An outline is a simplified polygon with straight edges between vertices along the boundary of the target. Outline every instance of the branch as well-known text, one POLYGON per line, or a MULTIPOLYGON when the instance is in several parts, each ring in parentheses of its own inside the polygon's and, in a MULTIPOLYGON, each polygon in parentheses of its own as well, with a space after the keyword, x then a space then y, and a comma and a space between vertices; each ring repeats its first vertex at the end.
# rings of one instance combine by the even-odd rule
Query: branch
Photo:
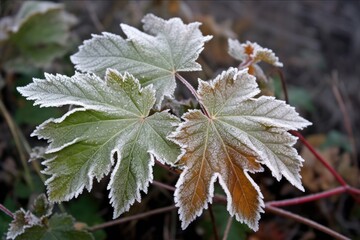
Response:
POLYGON ((214 236, 215 240, 219 240, 219 236, 217 228, 214 214, 212 208, 211 204, 209 204, 208 207, 209 207, 209 211, 212 225, 213 231, 214 236))
POLYGON ((14 219, 14 216, 12 212, 4 206, 5 205, 0 204, 0 210, 2 211, 13 219, 14 219))
POLYGON ((7 110, 1 99, 0 100, 0 111, 4 117, 5 120, 7 124, 14 139, 16 147, 19 153, 20 159, 25 173, 24 174, 24 178, 28 186, 32 189, 34 188, 29 168, 27 164, 27 162, 28 158, 27 158, 25 150, 24 151, 23 146, 21 143, 21 139, 18 133, 16 125, 12 118, 10 114, 7 110))
MULTIPOLYGON (((274 214, 292 219, 298 222, 302 223, 327 234, 338 239, 348 239, 348 238, 316 222, 298 215, 278 208, 278 206, 285 206, 294 205, 307 202, 316 200, 322 198, 327 197, 345 192, 350 190, 357 194, 360 194, 360 190, 347 186, 342 186, 322 193, 314 194, 309 196, 279 201, 274 201, 265 203, 265 210, 274 214)), ((222 195, 216 194, 214 197, 214 202, 224 204, 228 203, 226 197, 222 195)), ((155 181, 152 183, 157 186, 162 187, 170 191, 175 191, 174 187, 166 184, 155 181)))
POLYGON ((297 205, 309 202, 318 200, 322 198, 326 198, 331 196, 336 195, 343 193, 347 191, 347 187, 341 186, 330 190, 319 193, 311 194, 303 197, 299 197, 291 199, 289 199, 274 201, 267 202, 268 205, 275 207, 280 207, 293 205, 297 205))
POLYGON ((277 71, 279 75, 281 82, 282 88, 284 95, 285 101, 288 105, 289 104, 289 100, 288 93, 287 89, 286 82, 283 72, 278 68, 277 67, 277 71))
POLYGON ((189 82, 179 74, 177 73, 174 75, 187 87, 196 99, 200 105, 202 110, 207 117, 210 117, 209 113, 205 106, 203 105, 201 100, 197 92, 189 82))
POLYGON ((171 211, 176 209, 176 207, 174 206, 170 206, 166 207, 160 208, 143 213, 137 214, 132 216, 126 217, 119 219, 107 222, 93 226, 88 229, 90 231, 96 231, 105 228, 110 227, 115 225, 124 223, 130 221, 137 220, 162 213, 171 211))
POLYGON ((265 206, 265 210, 274 214, 288 218, 292 219, 298 222, 302 223, 320 231, 321 231, 337 239, 347 240, 351 240, 345 236, 322 225, 312 220, 305 218, 301 216, 287 211, 267 204, 265 206))
POLYGON ((296 131, 290 131, 291 134, 298 137, 301 142, 305 145, 316 158, 327 168, 341 185, 345 187, 348 186, 344 179, 340 176, 334 168, 320 155, 307 141, 302 135, 302 134, 296 131))
POLYGON ((226 227, 224 231, 223 237, 222 240, 227 240, 229 232, 230 232, 231 227, 233 219, 233 218, 231 215, 228 219, 226 227))
POLYGON ((176 190, 175 187, 171 186, 155 180, 153 180, 152 184, 159 187, 163 188, 170 191, 174 191, 176 190))

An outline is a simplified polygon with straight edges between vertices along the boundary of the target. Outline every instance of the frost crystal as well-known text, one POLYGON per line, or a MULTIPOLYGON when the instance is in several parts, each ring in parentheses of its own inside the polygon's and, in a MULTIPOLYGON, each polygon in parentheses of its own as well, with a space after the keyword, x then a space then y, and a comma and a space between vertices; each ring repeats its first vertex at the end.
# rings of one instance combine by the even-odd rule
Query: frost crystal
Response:
POLYGON ((272 97, 252 98, 259 93, 254 77, 247 73, 247 69, 239 71, 233 67, 222 73, 213 81, 207 82, 200 80, 198 94, 210 116, 208 117, 196 109, 183 115, 184 121, 170 137, 176 143, 182 148, 182 153, 179 158, 178 164, 185 167, 176 185, 175 198, 183 228, 187 227, 189 223, 202 213, 203 209, 211 203, 214 189, 213 184, 218 179, 228 198, 227 208, 230 214, 235 216, 238 221, 247 223, 250 228, 257 230, 260 214, 264 205, 259 188, 247 173, 262 171, 261 163, 267 165, 279 181, 283 175, 295 186, 303 190, 300 179, 299 171, 302 159, 292 146, 297 139, 290 135, 286 130, 294 130, 309 126, 309 122, 299 116, 292 107, 272 97))
POLYGON ((47 139, 50 143, 46 151, 44 165, 46 166, 44 173, 52 176, 46 182, 49 197, 50 201, 64 201, 78 196, 86 188, 91 191, 94 178, 99 181, 110 172, 112 166, 115 165, 108 187, 110 191, 110 201, 114 208, 114 218, 129 209, 130 205, 136 200, 140 201, 140 191, 146 192, 150 181, 152 181, 152 170, 155 155, 158 160, 172 164, 176 159, 180 152, 175 144, 165 138, 174 129, 174 125, 178 123, 178 119, 166 112, 159 112, 149 116, 150 110, 155 102, 155 93, 151 85, 141 89, 139 81, 133 76, 127 73, 121 75, 116 70, 108 69, 105 77, 105 81, 94 75, 77 73, 71 78, 65 76, 45 74, 46 80, 35 79, 33 83, 17 89, 22 95, 45 107, 54 106, 60 106, 72 104, 79 107, 70 111, 61 118, 48 120, 38 127, 32 135, 47 139))
POLYGON ((164 96, 172 97, 176 86, 175 81, 175 73, 183 71, 197 71, 201 70, 201 66, 195 62, 199 55, 203 49, 204 43, 210 40, 212 36, 203 36, 199 29, 200 23, 196 22, 188 24, 184 24, 180 18, 172 18, 166 21, 151 14, 147 14, 143 19, 145 33, 125 24, 121 24, 121 28, 127 37, 127 40, 117 35, 109 33, 103 33, 103 35, 93 35, 93 38, 84 42, 84 45, 79 48, 79 52, 72 56, 71 59, 77 69, 81 71, 94 73, 100 76, 104 75, 107 68, 112 68, 122 72, 129 72, 139 79, 142 85, 145 86, 152 84, 156 92, 156 107, 159 108, 164 96))

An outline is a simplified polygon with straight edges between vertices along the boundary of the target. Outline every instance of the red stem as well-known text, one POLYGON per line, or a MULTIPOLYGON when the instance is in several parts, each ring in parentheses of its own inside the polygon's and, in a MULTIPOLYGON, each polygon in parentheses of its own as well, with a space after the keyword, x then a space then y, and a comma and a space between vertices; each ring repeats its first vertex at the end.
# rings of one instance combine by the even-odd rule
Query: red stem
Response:
POLYGON ((250 58, 249 58, 245 61, 240 63, 238 67, 239 70, 249 67, 250 65, 254 63, 254 59, 250 58))
POLYGON ((294 205, 302 204, 308 202, 315 201, 319 199, 324 198, 343 193, 347 191, 347 187, 341 186, 330 190, 319 193, 311 194, 307 196, 294 198, 293 199, 289 199, 274 201, 267 202, 268 205, 275 207, 280 207, 294 205))
POLYGON ((219 240, 219 236, 218 231, 216 226, 216 222, 214 214, 212 209, 212 205, 210 204, 207 206, 210 208, 208 208, 210 215, 213 231, 214 236, 215 240, 219 240))
POLYGON ((13 219, 14 219, 14 214, 8 209, 4 206, 5 205, 0 204, 0 210, 2 211, 13 219))
POLYGON ((200 97, 197 92, 189 82, 179 74, 177 73, 174 75, 187 87, 196 99, 200 105, 201 108, 203 112, 206 116, 210 118, 210 115, 208 111, 201 101, 200 97))
POLYGON ((298 137, 302 143, 306 146, 315 157, 329 170, 336 179, 342 186, 346 187, 348 186, 344 179, 340 176, 337 172, 321 155, 310 145, 302 135, 302 134, 296 131, 290 131, 293 135, 298 137))

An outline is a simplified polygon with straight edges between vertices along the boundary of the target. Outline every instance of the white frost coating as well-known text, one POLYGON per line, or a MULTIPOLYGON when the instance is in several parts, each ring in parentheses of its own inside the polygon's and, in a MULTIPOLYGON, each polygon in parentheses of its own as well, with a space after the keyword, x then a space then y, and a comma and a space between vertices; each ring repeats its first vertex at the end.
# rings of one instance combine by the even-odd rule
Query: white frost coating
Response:
POLYGON ((225 109, 230 107, 237 108, 241 102, 257 95, 260 91, 256 82, 255 77, 247 73, 247 69, 240 70, 231 67, 226 71, 224 71, 213 80, 206 82, 199 79, 199 85, 198 92, 199 96, 203 103, 208 109, 211 113, 214 118, 216 116, 225 109))
POLYGON ((83 45, 79 47, 79 52, 70 57, 77 70, 95 73, 100 76, 104 75, 107 68, 113 68, 121 72, 128 71, 140 80, 143 86, 153 84, 156 91, 156 107, 159 108, 164 96, 172 97, 176 86, 175 81, 175 73, 178 71, 196 71, 201 70, 201 66, 195 62, 199 55, 203 49, 204 43, 210 40, 212 36, 203 36, 199 29, 199 23, 188 24, 184 24, 180 19, 176 18, 165 20, 158 18, 150 14, 143 18, 145 32, 147 30, 150 34, 145 33, 125 24, 121 24, 121 28, 127 37, 127 40, 117 35, 109 33, 103 33, 103 35, 93 35, 92 39, 84 41, 83 45))
POLYGON ((229 47, 228 53, 234 58, 243 62, 247 61, 251 59, 254 60, 254 64, 258 62, 263 61, 278 67, 283 67, 283 63, 280 62, 278 58, 275 54, 271 49, 261 47, 260 45, 255 42, 252 42, 248 41, 245 43, 241 44, 238 40, 228 39, 228 43, 229 47))
POLYGON ((56 202, 66 201, 81 194, 84 189, 91 190, 94 178, 99 181, 106 175, 110 174, 111 166, 115 165, 108 187, 110 191, 109 195, 111 204, 115 207, 114 217, 127 210, 135 200, 141 201, 141 191, 147 192, 149 184, 153 179, 153 172, 152 168, 155 162, 154 156, 165 162, 169 162, 177 157, 180 151, 177 146, 166 138, 168 133, 172 132, 179 120, 166 111, 147 116, 155 101, 155 91, 151 83, 143 89, 138 80, 128 73, 120 74, 117 70, 107 69, 105 82, 94 75, 78 73, 71 78, 64 76, 46 74, 46 80, 37 80, 28 86, 19 89, 24 95, 35 100, 40 104, 58 106, 75 102, 82 108, 75 108, 59 118, 47 120, 36 129, 32 135, 47 139, 51 143, 47 150, 46 160, 42 162, 46 167, 42 172, 51 176, 46 182, 49 199, 56 202), (121 167, 124 173, 126 166, 131 167, 132 174, 127 178, 118 171, 121 167), (54 92, 63 94, 62 101, 54 100, 51 96, 54 92), (35 94, 40 91, 45 92, 45 99, 35 94), (118 196, 118 192, 124 192, 127 196, 118 196), (117 154, 117 162, 115 162, 114 154, 117 154), (121 184, 127 180, 130 184, 121 184), (121 186, 125 187, 121 190, 117 189, 121 186), (132 150, 127 146, 133 145, 132 150), (122 156, 127 156, 123 160, 122 156))
POLYGON ((114 195, 112 186, 114 183, 115 179, 115 175, 119 169, 121 163, 121 159, 122 159, 120 154, 118 154, 118 159, 116 164, 111 174, 110 181, 107 187, 108 190, 110 190, 109 195, 110 203, 113 207, 114 209, 113 218, 115 218, 119 216, 120 214, 129 210, 131 205, 136 201, 134 200, 140 201, 141 199, 140 191, 139 190, 135 191, 138 192, 132 198, 128 199, 128 203, 122 208, 119 209, 116 203, 117 196, 114 195))
MULTIPOLYGON (((247 219, 241 216, 240 213, 236 212, 234 207, 233 204, 232 195, 229 190, 220 174, 219 177, 219 182, 227 197, 227 210, 230 214, 232 216, 236 215, 235 216, 237 221, 238 221, 242 223, 246 223, 249 227, 255 231, 259 230, 258 229, 258 222, 260 219, 260 213, 263 213, 265 205, 263 201, 263 196, 259 187, 254 181, 248 174, 247 171, 244 171, 246 178, 250 181, 252 185, 256 190, 258 194, 258 198, 259 204, 257 211, 255 222, 251 222, 247 219)), ((257 171, 260 172, 262 171, 257 171)))
POLYGON ((182 187, 184 183, 184 177, 187 173, 184 171, 189 171, 189 169, 185 167, 185 169, 181 175, 180 176, 176 184, 176 189, 174 195, 175 206, 179 207, 178 211, 180 222, 181 220, 181 226, 184 231, 188 226, 195 218, 200 216, 202 213, 204 209, 208 209, 208 204, 212 204, 212 200, 214 195, 214 182, 215 184, 217 178, 220 177, 219 173, 214 173, 211 177, 209 187, 209 192, 207 195, 207 199, 204 201, 202 206, 195 211, 192 215, 190 219, 185 219, 184 216, 185 215, 184 210, 184 203, 180 203, 179 196, 184 189, 182 187))
MULTIPOLYGON (((86 111, 86 109, 84 108, 75 108, 71 110, 63 115, 62 117, 54 119, 55 118, 51 118, 43 122, 43 123, 36 127, 36 129, 32 132, 30 136, 33 137, 38 137, 39 141, 41 139, 47 139, 49 144, 49 142, 52 142, 48 140, 51 140, 43 136, 39 133, 47 124, 52 123, 61 123, 69 116, 75 113, 75 112, 79 112, 86 111)), ((48 147, 51 148, 51 145, 48 147)))
POLYGON ((40 105, 40 107, 60 107, 66 105, 72 105, 81 106, 87 109, 112 113, 124 112, 129 115, 135 116, 139 115, 136 108, 124 109, 122 106, 124 102, 128 101, 126 96, 121 92, 117 91, 106 85, 106 83, 98 77, 92 74, 84 74, 76 72, 74 76, 70 78, 66 76, 58 74, 57 75, 53 75, 45 73, 45 79, 34 79, 34 82, 24 87, 19 87, 17 88, 20 93, 29 100, 35 100, 34 105, 40 105))
MULTIPOLYGON (((176 141, 176 136, 180 134, 182 130, 186 125, 187 121, 187 116, 192 115, 193 113, 197 114, 196 113, 202 114, 203 113, 199 110, 195 109, 191 109, 187 111, 189 112, 184 113, 181 118, 185 120, 179 124, 178 125, 175 130, 176 131, 170 132, 172 133, 168 135, 167 139, 168 139, 173 142, 180 146, 181 150, 181 152, 176 161, 175 160, 175 165, 181 159, 186 152, 186 148, 189 146, 185 144, 177 140, 176 141)), ((182 168, 185 166, 180 166, 178 167, 182 168)))
MULTIPOLYGON (((198 93, 210 115, 208 118, 198 110, 191 110, 182 116, 184 120, 168 138, 180 146, 182 150, 177 161, 184 169, 176 185, 175 202, 179 209, 179 214, 182 221, 182 228, 186 228, 190 222, 202 213, 203 209, 207 207, 213 195, 213 184, 217 177, 227 196, 228 202, 227 209, 231 215, 235 215, 237 220, 245 223, 254 230, 258 230, 258 222, 264 206, 263 197, 259 188, 249 176, 248 172, 258 172, 263 170, 257 162, 268 166, 274 177, 279 181, 283 175, 293 185, 302 190, 301 179, 299 172, 303 160, 293 147, 297 139, 291 135, 287 131, 291 129, 296 130, 312 124, 298 115, 294 108, 272 97, 253 98, 259 91, 255 79, 244 70, 239 71, 233 67, 219 75, 215 80, 207 82, 200 80, 198 93), (239 184, 248 184, 246 190, 251 196, 236 195, 236 201, 251 199, 254 204, 234 205, 232 192, 228 189, 239 184), (253 213, 249 215, 242 212, 243 206, 253 213), (243 173, 239 175, 233 175, 241 169, 243 173)), ((240 188, 237 192, 243 192, 240 188)))
POLYGON ((67 147, 73 145, 73 144, 78 142, 79 140, 79 138, 76 138, 72 140, 72 141, 65 144, 59 147, 55 148, 51 148, 49 144, 49 146, 45 153, 48 154, 54 153, 58 152, 67 147))

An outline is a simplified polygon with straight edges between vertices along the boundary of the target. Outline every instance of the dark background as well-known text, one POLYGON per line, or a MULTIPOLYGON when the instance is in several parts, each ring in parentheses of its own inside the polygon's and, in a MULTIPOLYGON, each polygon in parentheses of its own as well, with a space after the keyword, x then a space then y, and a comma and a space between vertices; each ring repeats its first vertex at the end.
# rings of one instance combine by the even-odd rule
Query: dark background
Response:
MULTIPOLYGON (((164 18, 179 16, 186 22, 199 21, 203 23, 201 28, 204 34, 214 35, 214 39, 207 43, 199 61, 203 65, 204 71, 200 73, 183 74, 196 86, 196 78, 211 79, 220 71, 239 64, 227 55, 227 38, 235 38, 243 42, 247 40, 256 42, 262 46, 272 49, 284 64, 283 71, 289 90, 290 104, 295 105, 301 115, 313 122, 313 126, 306 129, 303 133, 308 139, 352 185, 359 186, 358 163, 360 142, 359 138, 360 76, 360 1, 188 1, 97 1, 84 0, 80 1, 54 1, 64 3, 66 10, 77 17, 78 21, 71 31, 72 37, 67 54, 39 70, 40 78, 43 71, 72 75, 74 70, 69 62, 69 56, 77 51, 77 47, 93 33, 99 34, 104 31, 122 34, 118 24, 124 23, 141 28, 141 17, 150 12, 164 18)), ((180 231, 175 212, 167 215, 162 215, 109 228, 100 234, 100 238, 115 239, 160 239, 169 236, 184 239, 190 237, 211 238, 211 228, 207 211, 201 220, 196 221, 184 232, 180 231), (165 231, 165 227, 169 228, 169 233, 165 231)), ((360 208, 347 195, 289 208, 290 210, 314 220, 355 239, 360 235, 360 208)), ((24 194, 18 193, 24 184, 15 185, 21 173, 21 166, 7 124, 0 115, 0 171, 3 176, 0 180, 0 189, 6 189, 0 193, 0 200, 12 202, 14 208, 25 207, 32 193, 24 194)), ((324 239, 326 235, 287 219, 267 214, 262 216, 259 233, 253 233, 241 225, 233 223, 233 228, 248 239, 324 239)), ((90 194, 85 194, 65 207, 78 219, 90 225, 111 219, 111 208, 108 202, 105 188, 107 180, 100 182, 90 194)), ((333 177, 304 150, 299 145, 298 149, 306 160, 302 173, 306 194, 327 190, 337 185, 333 177)), ((277 183, 268 171, 255 178, 260 185, 266 201, 293 197, 302 195, 284 181, 277 183)), ((141 204, 135 204, 128 215, 172 204, 172 194, 161 190, 151 188, 141 204)), ((15 77, 23 79, 7 85, 1 90, 3 101, 14 118, 22 111, 21 98, 15 94, 14 88, 31 81, 31 76, 19 75, 15 77)), ((16 14, 22 1, 1 0, 0 11, 1 17, 16 14)), ((36 125, 48 117, 37 117, 37 121, 22 121, 20 116, 17 122, 27 138, 36 125)), ((274 78, 276 96, 284 99, 275 70, 265 65, 266 74, 274 78)), ((156 169, 159 178, 171 184, 175 184, 176 178, 156 169)), ((220 221, 226 222, 227 214, 224 207, 217 210, 220 221)), ((186 97, 190 94, 179 85, 178 97, 186 97)), ((44 144, 28 137, 31 146, 44 144)))

